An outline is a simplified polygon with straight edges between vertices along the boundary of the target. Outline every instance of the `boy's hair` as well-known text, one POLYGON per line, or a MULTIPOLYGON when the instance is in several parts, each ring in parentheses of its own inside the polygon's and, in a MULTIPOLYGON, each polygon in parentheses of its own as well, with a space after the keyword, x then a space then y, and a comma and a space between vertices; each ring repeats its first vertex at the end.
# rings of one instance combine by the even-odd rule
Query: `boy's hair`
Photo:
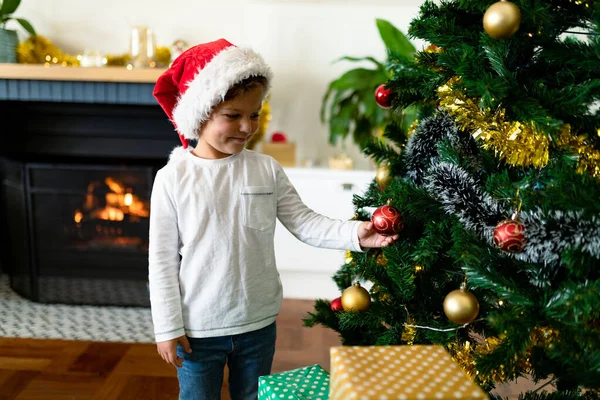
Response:
POLYGON ((255 88, 260 87, 266 90, 268 87, 268 80, 263 76, 258 75, 246 78, 239 82, 235 84, 229 89, 224 97, 224 101, 232 100, 242 94, 248 93, 250 91, 255 88))

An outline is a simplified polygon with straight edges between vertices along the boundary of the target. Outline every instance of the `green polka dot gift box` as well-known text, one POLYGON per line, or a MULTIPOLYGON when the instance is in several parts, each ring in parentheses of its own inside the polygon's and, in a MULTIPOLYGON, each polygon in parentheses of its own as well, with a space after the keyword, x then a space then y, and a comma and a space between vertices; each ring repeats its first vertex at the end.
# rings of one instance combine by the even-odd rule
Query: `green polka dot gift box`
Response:
POLYGON ((319 364, 293 370, 259 377, 258 400, 278 400, 282 399, 297 400, 328 400, 329 396, 329 375, 319 364))
POLYGON ((330 348, 331 370, 331 383, 330 400, 349 400, 353 399, 372 400, 488 400, 487 394, 471 380, 443 347, 438 345, 414 345, 410 346, 346 346, 330 348))

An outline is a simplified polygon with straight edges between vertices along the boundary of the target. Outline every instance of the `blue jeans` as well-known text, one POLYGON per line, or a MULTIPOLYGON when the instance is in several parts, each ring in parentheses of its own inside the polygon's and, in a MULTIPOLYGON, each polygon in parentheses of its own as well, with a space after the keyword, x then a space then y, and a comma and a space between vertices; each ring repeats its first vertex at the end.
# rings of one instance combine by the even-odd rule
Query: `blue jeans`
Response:
POLYGON ((179 344, 176 353, 184 359, 183 366, 177 370, 180 389, 179 400, 220 400, 225 363, 229 371, 229 393, 232 400, 256 400, 257 396, 259 376, 270 374, 275 349, 276 331, 276 322, 264 328, 250 332, 236 335, 206 338, 188 338, 193 353, 186 353, 179 344))

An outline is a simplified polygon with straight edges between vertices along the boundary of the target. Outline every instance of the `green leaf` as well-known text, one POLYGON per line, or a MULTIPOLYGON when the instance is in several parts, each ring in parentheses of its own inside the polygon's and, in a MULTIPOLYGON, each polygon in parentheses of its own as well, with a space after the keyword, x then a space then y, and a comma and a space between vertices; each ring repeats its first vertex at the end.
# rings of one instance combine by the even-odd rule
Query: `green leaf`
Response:
POLYGON ((356 125, 353 134, 353 140, 358 143, 361 148, 365 146, 370 140, 373 136, 371 130, 372 125, 368 119, 363 116, 356 121, 356 125))
POLYGON ((350 61, 354 62, 365 61, 370 61, 374 63, 377 67, 379 69, 385 71, 385 65, 374 58, 369 56, 363 57, 359 57, 343 56, 336 60, 335 61, 335 62, 344 61, 350 61))
POLYGON ((348 98, 339 103, 339 107, 338 112, 332 115, 329 122, 330 128, 330 143, 335 144, 338 137, 345 138, 348 134, 350 126, 351 115, 356 112, 356 104, 352 102, 352 98, 348 98))
POLYGON ((331 83, 331 89, 336 90, 362 90, 370 88, 374 76, 378 74, 378 70, 373 70, 362 68, 358 68, 346 72, 339 78, 331 83))
POLYGON ((21 18, 15 18, 16 21, 19 22, 22 27, 29 33, 33 36, 37 35, 36 34, 36 32, 32 25, 26 20, 21 18))
POLYGON ((417 51, 413 45, 403 33, 386 20, 378 19, 376 21, 381 38, 389 51, 395 52, 407 56, 411 56, 417 51))
POLYGON ((1 5, 0 8, 0 16, 13 14, 16 10, 20 4, 21 0, 3 0, 1 5))

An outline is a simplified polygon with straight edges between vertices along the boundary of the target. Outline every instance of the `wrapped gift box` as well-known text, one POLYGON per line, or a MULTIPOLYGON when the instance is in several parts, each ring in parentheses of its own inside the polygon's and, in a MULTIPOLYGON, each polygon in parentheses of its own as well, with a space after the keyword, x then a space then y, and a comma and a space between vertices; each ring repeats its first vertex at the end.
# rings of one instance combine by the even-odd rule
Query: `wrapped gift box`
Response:
POLYGON ((301 400, 327 400, 329 393, 329 375, 320 365, 316 364, 311 366, 301 368, 289 371, 259 377, 258 400, 284 399, 301 400))
POLYGON ((331 377, 330 400, 360 399, 369 400, 392 399, 413 400, 466 399, 483 400, 488 398, 487 394, 471 380, 443 347, 438 345, 415 345, 411 346, 350 346, 334 347, 330 348, 331 364, 331 377))

